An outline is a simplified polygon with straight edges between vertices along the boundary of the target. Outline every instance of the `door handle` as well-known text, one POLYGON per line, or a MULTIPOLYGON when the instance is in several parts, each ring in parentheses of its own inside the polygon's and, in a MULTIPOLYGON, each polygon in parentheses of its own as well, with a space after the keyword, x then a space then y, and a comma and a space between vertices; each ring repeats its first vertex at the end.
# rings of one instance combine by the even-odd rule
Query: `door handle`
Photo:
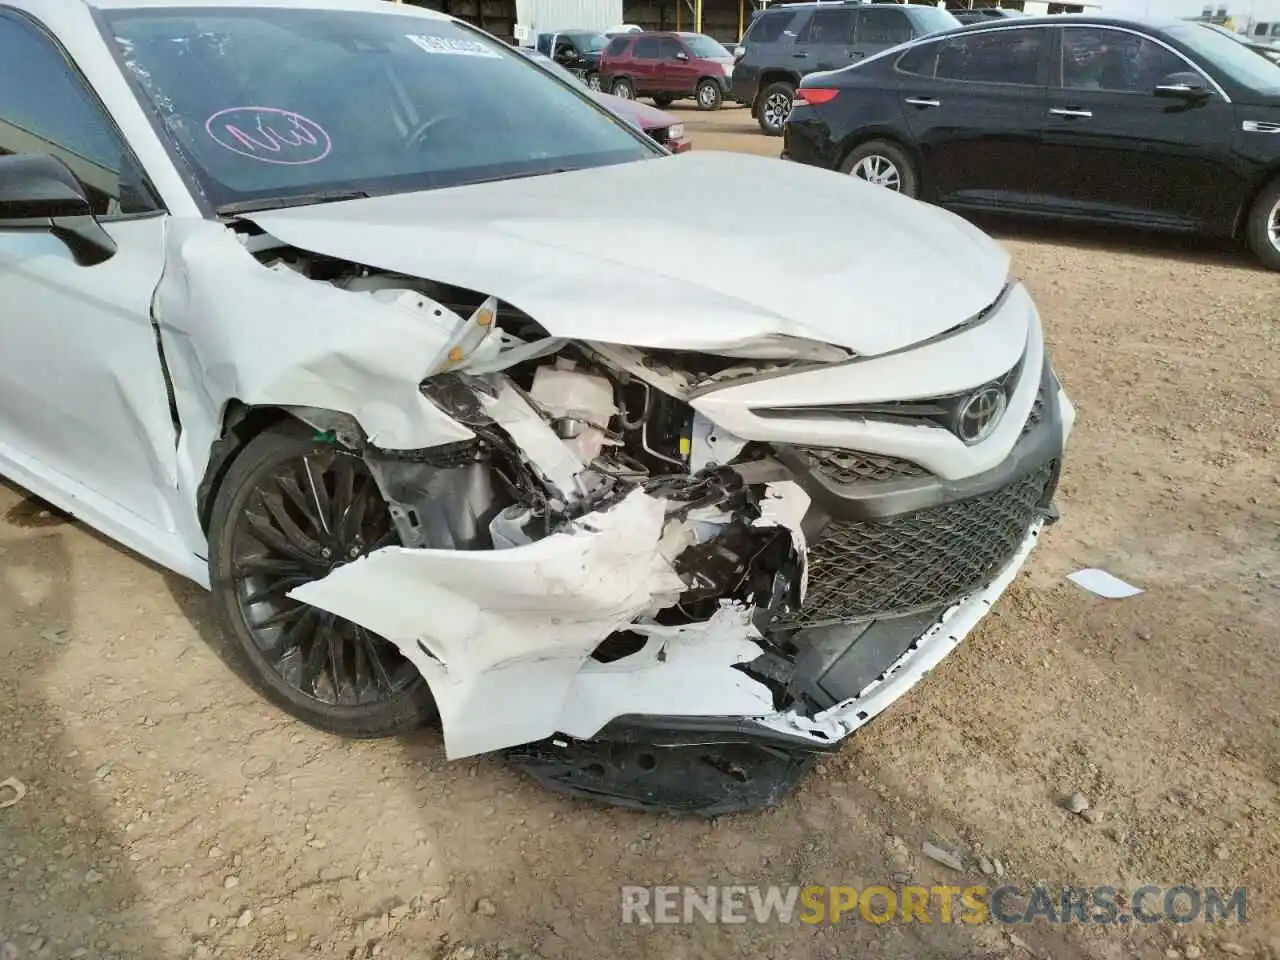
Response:
POLYGON ((806 52, 797 52, 792 54, 793 58, 808 58, 809 54, 806 52))
POLYGON ((1085 110, 1057 108, 1052 108, 1048 111, 1052 115, 1067 118, 1091 118, 1093 115, 1091 111, 1085 110))
POLYGON ((929 98, 908 97, 905 101, 907 104, 918 107, 925 108, 939 107, 941 104, 940 100, 929 98))

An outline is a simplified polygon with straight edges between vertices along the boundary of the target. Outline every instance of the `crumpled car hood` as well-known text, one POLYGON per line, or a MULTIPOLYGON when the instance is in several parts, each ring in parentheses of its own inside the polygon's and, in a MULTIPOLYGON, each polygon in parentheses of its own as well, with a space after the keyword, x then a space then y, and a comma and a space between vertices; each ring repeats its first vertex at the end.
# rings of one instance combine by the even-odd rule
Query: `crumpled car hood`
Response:
POLYGON ((535 318, 552 336, 663 349, 713 350, 779 334, 831 342, 866 356, 889 352, 935 336, 976 314, 996 300, 1008 277, 1009 255, 986 235, 953 214, 831 172, 766 158, 697 150, 691 154, 528 178, 251 214, 247 219, 294 247, 482 292, 507 301, 535 318))

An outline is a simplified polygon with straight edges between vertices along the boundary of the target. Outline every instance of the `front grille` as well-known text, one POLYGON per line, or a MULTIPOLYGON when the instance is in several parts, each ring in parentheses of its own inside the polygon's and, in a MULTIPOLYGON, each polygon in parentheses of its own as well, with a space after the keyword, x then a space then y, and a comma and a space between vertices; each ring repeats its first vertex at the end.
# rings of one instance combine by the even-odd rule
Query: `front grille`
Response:
POLYGON ((792 625, 807 626, 858 619, 946 604, 984 586, 1013 556, 1040 510, 1056 467, 1052 462, 996 491, 882 521, 833 521, 808 551, 808 587, 803 607, 790 620, 792 625))
POLYGON ((803 454, 811 471, 834 484, 846 486, 869 482, 878 482, 928 476, 928 471, 914 463, 898 458, 831 448, 803 448, 803 454))
POLYGON ((1043 419, 1046 402, 1046 391, 1043 384, 1039 389, 1027 420, 1022 430, 1021 437, 1025 437, 1037 428, 1043 419))

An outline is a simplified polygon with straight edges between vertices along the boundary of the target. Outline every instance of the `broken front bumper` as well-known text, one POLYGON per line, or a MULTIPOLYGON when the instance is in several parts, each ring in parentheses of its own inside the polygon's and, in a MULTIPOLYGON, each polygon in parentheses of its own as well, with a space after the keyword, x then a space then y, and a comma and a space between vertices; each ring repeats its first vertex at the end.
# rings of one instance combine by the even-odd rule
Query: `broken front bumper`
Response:
POLYGON ((825 524, 825 535, 810 543, 807 601, 797 618, 768 639, 793 652, 793 658, 749 665, 786 683, 790 708, 757 717, 619 715, 589 740, 554 737, 507 752, 513 762, 553 791, 632 807, 713 815, 771 805, 783 799, 815 761, 907 693, 972 631, 1021 570, 1045 526, 1058 518, 1053 504, 1065 440, 1074 423, 1074 410, 1047 363, 1040 395, 1016 448, 1002 464, 985 474, 954 483, 885 474, 893 465, 880 460, 874 482, 845 484, 846 496, 822 469, 805 471, 799 455, 788 457, 813 503, 805 522, 825 524), (964 577, 983 577, 976 589, 964 577), (872 557, 877 541, 884 555, 872 557), (951 540, 935 540, 939 530, 951 540))

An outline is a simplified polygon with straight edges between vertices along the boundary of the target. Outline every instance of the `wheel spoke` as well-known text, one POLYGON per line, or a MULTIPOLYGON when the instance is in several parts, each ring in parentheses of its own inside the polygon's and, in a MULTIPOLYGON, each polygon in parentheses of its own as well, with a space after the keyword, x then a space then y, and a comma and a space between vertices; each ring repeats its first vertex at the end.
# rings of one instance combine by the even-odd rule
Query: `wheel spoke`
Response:
POLYGON ((295 476, 282 476, 275 479, 276 485, 294 506, 307 520, 316 534, 323 534, 328 532, 323 517, 317 513, 315 502, 309 491, 304 492, 295 476))
POLYGON ((322 530, 326 533, 330 532, 329 520, 330 514, 330 505, 328 491, 324 481, 323 472, 317 473, 310 457, 303 457, 303 469, 308 489, 315 507, 315 513, 319 518, 322 530))
POLYGON ((253 576, 305 576, 311 568, 308 563, 286 558, 258 556, 251 556, 238 561, 233 570, 233 577, 238 580, 253 576))
POLYGON ((323 699, 316 688, 316 684, 323 674, 329 648, 325 634, 327 627, 327 620, 332 616, 326 613, 317 613, 318 622, 313 632, 302 668, 301 685, 304 692, 308 692, 319 699, 323 699))
POLYGON ((372 481, 361 480, 350 503, 338 519, 336 538, 344 547, 361 534, 372 493, 376 496, 376 490, 371 491, 372 481))
POLYGON ((319 553, 324 545, 307 534, 294 520, 289 514, 282 497, 278 494, 260 488, 256 491, 258 503, 268 514, 276 527, 287 539, 306 555, 313 556, 319 553))
MULTIPOLYGON (((330 674, 335 702, 343 702, 343 686, 340 679, 345 675, 344 664, 344 645, 338 622, 330 616, 324 626, 328 649, 328 657, 330 668, 330 674)), ((353 688, 352 697, 356 696, 353 688)))
POLYGON ((308 574, 300 573, 280 577, 264 585, 257 587, 244 597, 244 603, 248 605, 255 604, 289 591, 306 583, 312 582, 315 578, 308 574))
POLYGON ((391 691, 394 686, 392 680, 380 655, 379 645, 365 628, 355 623, 354 630, 358 645, 362 647, 373 671, 375 688, 391 691))
POLYGON ((333 530, 339 529, 343 518, 352 506, 355 483, 355 470, 351 458, 340 455, 335 457, 333 465, 334 487, 331 502, 331 511, 328 529, 333 530))
POLYGON ((283 629, 272 642, 261 648, 263 652, 277 667, 292 650, 301 650, 306 643, 309 636, 313 634, 315 623, 318 618, 318 611, 315 607, 299 606, 303 614, 283 629))
POLYGON ((273 612, 263 619, 251 624, 251 629, 262 630, 292 622, 303 616, 312 608, 300 603, 294 602, 290 605, 273 612))
POLYGON ((251 511, 246 510, 244 519, 249 529, 250 534, 264 546, 290 559, 311 566, 317 562, 317 558, 300 546, 292 543, 265 518, 251 511))

